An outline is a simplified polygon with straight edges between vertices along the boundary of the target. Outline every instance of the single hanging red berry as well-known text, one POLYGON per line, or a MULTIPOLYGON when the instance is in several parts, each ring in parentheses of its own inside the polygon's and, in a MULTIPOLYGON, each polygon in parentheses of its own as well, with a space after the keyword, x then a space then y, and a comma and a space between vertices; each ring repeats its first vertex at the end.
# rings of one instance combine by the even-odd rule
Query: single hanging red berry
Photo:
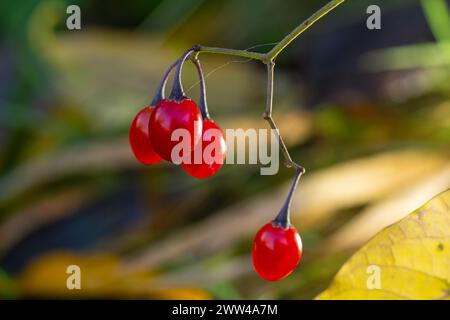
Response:
POLYGON ((272 222, 265 225, 259 230, 254 239, 252 253, 253 264, 256 272, 264 279, 270 281, 278 281, 288 276, 297 266, 302 256, 302 242, 300 237, 296 230, 293 226, 289 226, 287 229, 272 222))
POLYGON ((131 148, 137 160, 144 164, 149 165, 157 163, 162 159, 155 151, 150 141, 149 132, 149 125, 150 117, 152 113, 153 109, 152 107, 146 107, 140 110, 134 119, 129 130, 129 140, 131 148))
POLYGON ((190 99, 184 98, 179 100, 175 99, 164 99, 159 102, 152 113, 150 119, 150 140, 156 152, 165 160, 172 161, 171 157, 172 149, 181 141, 172 141, 172 133, 178 129, 186 129, 190 136, 190 142, 189 147, 185 152, 192 152, 201 139, 203 125, 200 111, 196 103, 190 99))
POLYGON ((209 119, 203 120, 203 127, 202 140, 191 154, 190 159, 190 163, 182 163, 182 166, 187 173, 193 177, 201 179, 209 177, 213 175, 222 167, 226 153, 226 143, 221 128, 213 121, 209 119), (205 155, 205 150, 207 151, 205 155))

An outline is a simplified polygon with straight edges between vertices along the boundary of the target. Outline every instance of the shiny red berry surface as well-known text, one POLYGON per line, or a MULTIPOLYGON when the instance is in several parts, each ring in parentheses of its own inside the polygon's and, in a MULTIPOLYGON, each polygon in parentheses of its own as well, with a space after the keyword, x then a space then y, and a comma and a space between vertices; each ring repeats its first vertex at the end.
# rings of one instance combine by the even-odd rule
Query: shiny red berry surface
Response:
POLYGON ((172 133, 178 129, 186 129, 190 136, 190 148, 186 151, 190 153, 199 142, 202 136, 202 119, 200 111, 196 103, 190 99, 183 99, 180 101, 164 99, 158 103, 153 112, 150 119, 150 137, 152 145, 158 154, 165 160, 171 161, 171 155, 173 147, 181 141, 172 141, 172 133))
POLYGON ((145 107, 137 114, 132 123, 129 132, 129 140, 131 148, 137 160, 144 164, 148 165, 157 163, 162 159, 155 151, 150 141, 149 132, 149 123, 153 108, 149 107, 145 107))
POLYGON ((190 159, 190 163, 182 163, 182 166, 187 173, 193 177, 201 179, 210 177, 216 173, 222 166, 226 153, 226 143, 221 128, 213 121, 209 119, 203 120, 203 127, 202 140, 191 154, 190 159))
POLYGON ((270 281, 278 281, 288 276, 297 266, 302 256, 302 243, 300 237, 295 228, 291 226, 287 229, 277 226, 272 223, 268 223, 261 228, 257 233, 254 239, 252 253, 253 264, 256 272, 264 279, 270 281))

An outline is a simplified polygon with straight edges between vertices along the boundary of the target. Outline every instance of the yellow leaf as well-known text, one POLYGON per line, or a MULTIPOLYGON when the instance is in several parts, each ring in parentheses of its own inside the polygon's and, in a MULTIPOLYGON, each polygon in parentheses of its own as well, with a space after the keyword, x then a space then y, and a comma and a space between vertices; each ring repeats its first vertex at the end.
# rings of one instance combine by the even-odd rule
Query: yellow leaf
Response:
POLYGON ((450 190, 447 191, 437 196, 420 208, 395 224, 381 231, 347 261, 336 276, 330 287, 318 296, 317 299, 450 299, 450 190))

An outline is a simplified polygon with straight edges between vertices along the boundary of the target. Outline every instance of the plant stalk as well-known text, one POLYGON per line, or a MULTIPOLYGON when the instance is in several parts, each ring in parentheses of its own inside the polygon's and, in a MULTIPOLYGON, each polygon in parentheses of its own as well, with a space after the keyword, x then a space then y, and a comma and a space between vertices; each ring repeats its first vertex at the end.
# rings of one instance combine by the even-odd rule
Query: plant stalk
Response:
POLYGON ((199 46, 199 53, 211 53, 228 55, 232 56, 236 56, 258 60, 266 64, 273 60, 293 41, 301 34, 328 13, 344 2, 346 0, 332 0, 295 28, 267 53, 260 53, 251 51, 234 49, 222 48, 215 47, 199 46))
POLYGON ((266 60, 266 54, 243 50, 231 49, 223 48, 211 47, 203 46, 199 46, 199 53, 207 53, 220 54, 233 56, 237 56, 245 58, 250 58, 255 60, 264 61, 266 60))
POLYGON ((276 45, 267 53, 267 57, 271 60, 275 59, 281 51, 285 48, 302 33, 310 27, 321 18, 338 6, 345 1, 343 0, 333 0, 328 3, 299 25, 276 45))
POLYGON ((196 54, 202 53, 211 53, 228 55, 254 59, 262 62, 267 65, 267 72, 268 76, 266 110, 264 114, 264 119, 269 123, 270 127, 276 131, 282 153, 285 159, 285 165, 288 167, 293 167, 302 174, 306 171, 304 168, 293 161, 286 146, 277 126, 272 117, 273 91, 274 61, 277 56, 293 41, 301 34, 328 13, 344 2, 346 0, 332 0, 299 25, 268 52, 266 53, 261 53, 244 50, 222 48, 202 46, 200 45, 196 46, 196 54))

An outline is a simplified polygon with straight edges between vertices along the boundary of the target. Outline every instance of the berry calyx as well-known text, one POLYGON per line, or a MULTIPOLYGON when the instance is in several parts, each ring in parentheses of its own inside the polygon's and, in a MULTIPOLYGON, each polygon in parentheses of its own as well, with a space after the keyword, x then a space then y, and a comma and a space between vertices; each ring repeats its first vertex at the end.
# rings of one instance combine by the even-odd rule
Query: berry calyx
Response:
POLYGON ((129 140, 131 148, 137 160, 146 165, 156 164, 162 159, 155 151, 150 141, 149 132, 149 126, 150 118, 154 108, 150 107, 146 107, 141 110, 137 114, 132 123, 129 130, 129 140))
POLYGON ((209 119, 203 120, 203 128, 202 139, 191 154, 188 163, 184 162, 183 161, 182 166, 187 173, 193 177, 200 179, 208 178, 215 174, 222 166, 226 155, 226 143, 220 127, 213 121, 209 119))
POLYGON ((190 140, 185 152, 192 152, 201 139, 203 126, 202 121, 201 114, 197 105, 193 100, 185 98, 179 101, 171 99, 162 99, 157 105, 151 115, 149 124, 150 140, 153 147, 160 157, 168 161, 172 161, 172 150, 180 141, 171 137, 175 130, 181 129, 187 130, 190 140))
POLYGON ((274 223, 268 223, 261 228, 257 233, 254 239, 252 251, 252 259, 255 271, 264 279, 268 281, 277 281, 282 279, 291 274, 298 264, 302 256, 302 242, 299 235, 293 226, 285 228, 274 223))

